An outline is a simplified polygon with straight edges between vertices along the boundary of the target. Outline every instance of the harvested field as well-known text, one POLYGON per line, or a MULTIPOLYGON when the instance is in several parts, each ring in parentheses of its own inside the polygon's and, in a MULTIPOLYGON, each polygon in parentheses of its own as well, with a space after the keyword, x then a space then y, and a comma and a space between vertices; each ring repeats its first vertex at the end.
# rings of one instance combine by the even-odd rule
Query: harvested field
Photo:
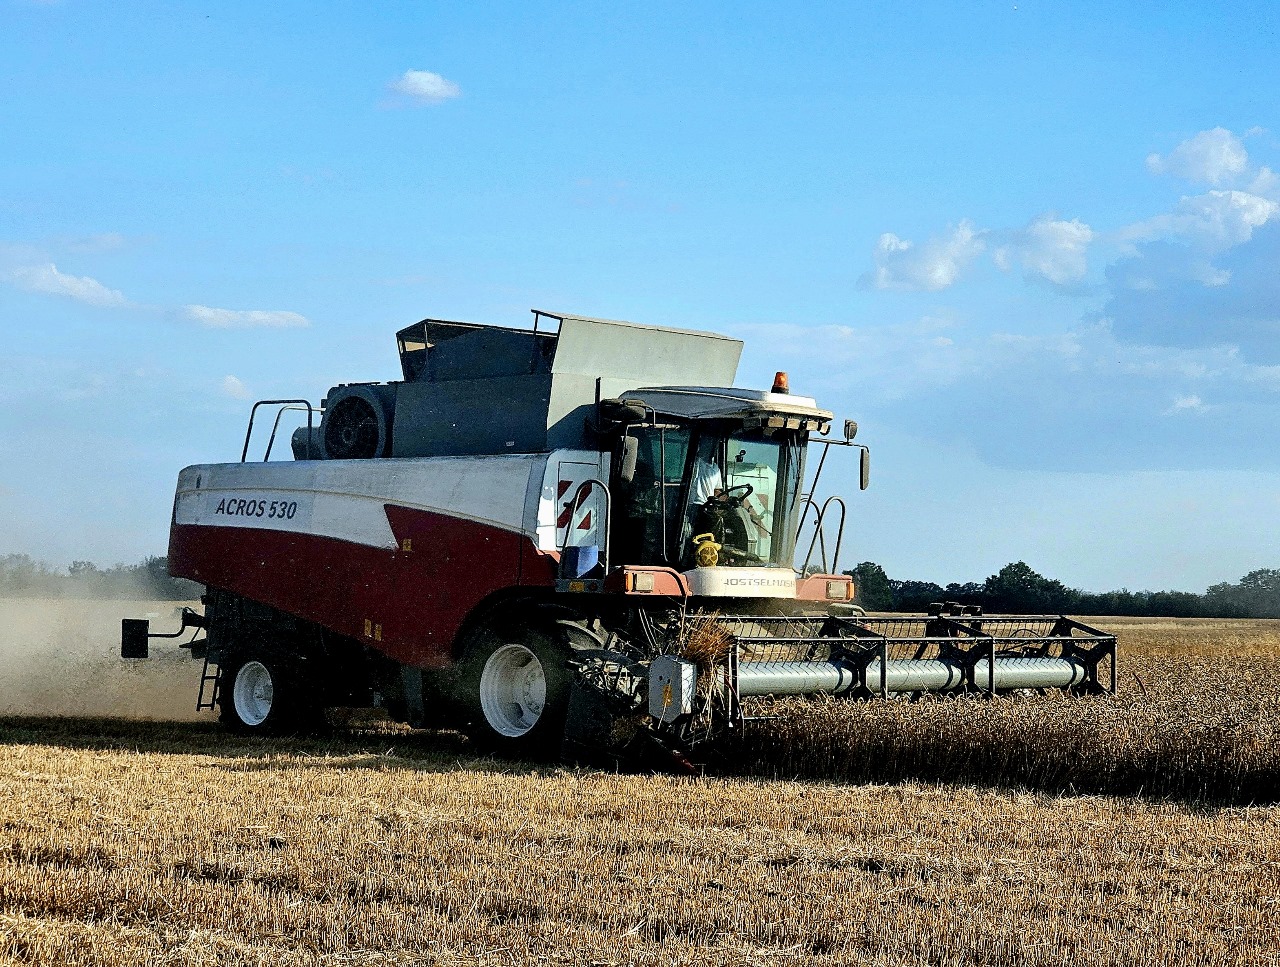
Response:
POLYGON ((1280 662, 1273 622, 1114 622, 1133 677, 1119 701, 1031 699, 1000 703, 903 703, 790 709, 828 727, 815 741, 794 717, 762 723, 761 743, 791 740, 789 770, 849 774, 868 754, 840 748, 835 729, 895 743, 902 776, 924 771, 930 746, 952 753, 985 712, 1005 723, 984 732, 989 753, 999 735, 1021 752, 992 763, 976 755, 948 768, 967 785, 867 784, 739 778, 679 779, 528 766, 471 758, 466 741, 446 733, 367 732, 326 740, 260 741, 228 738, 212 725, 16 718, 0 720, 0 962, 54 964, 748 963, 997 964, 1195 963, 1280 964, 1274 933, 1280 918, 1280 807, 1214 808, 1191 800, 1185 779, 1172 799, 1064 795, 988 786, 1006 780, 1053 786, 1013 772, 1013 764, 1057 747, 1032 735, 1069 738, 1073 710, 1098 764, 1122 762, 1126 720, 1133 738, 1176 757, 1229 725, 1224 757, 1251 755, 1232 775, 1260 775, 1276 718, 1272 692, 1257 688, 1280 662), (1205 671, 1227 668, 1221 688, 1205 690, 1205 671), (1160 673, 1162 654, 1175 660, 1172 672, 1160 673), (1238 675, 1261 662, 1262 675, 1238 675))
POLYGON ((360 963, 800 963, 804 962, 1078 964, 1109 962, 1277 963, 1273 929, 1280 912, 1280 817, 1274 809, 1207 811, 1141 801, 906 785, 846 786, 736 780, 693 780, 521 768, 465 759, 448 737, 272 744, 228 741, 207 726, 103 725, 95 742, 92 723, 6 725, 0 762, 7 788, 0 814, 0 958, 49 964, 360 963))

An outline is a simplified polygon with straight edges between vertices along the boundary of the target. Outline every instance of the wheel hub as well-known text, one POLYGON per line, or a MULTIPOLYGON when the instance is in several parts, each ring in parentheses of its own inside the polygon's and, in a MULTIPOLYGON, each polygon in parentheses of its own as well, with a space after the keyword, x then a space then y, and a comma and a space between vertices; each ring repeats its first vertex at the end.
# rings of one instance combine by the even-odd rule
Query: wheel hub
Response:
POLYGON ((524 735, 536 726, 541 717, 546 702, 547 684, 544 667, 536 654, 522 644, 507 644, 496 649, 487 660, 481 673, 479 687, 481 708, 487 723, 496 733, 509 738, 517 738, 524 735))
POLYGON ((270 715, 274 700, 274 685, 270 669, 259 661, 250 661, 243 664, 237 672, 233 686, 233 700, 236 713, 243 723, 250 726, 261 725, 270 715))

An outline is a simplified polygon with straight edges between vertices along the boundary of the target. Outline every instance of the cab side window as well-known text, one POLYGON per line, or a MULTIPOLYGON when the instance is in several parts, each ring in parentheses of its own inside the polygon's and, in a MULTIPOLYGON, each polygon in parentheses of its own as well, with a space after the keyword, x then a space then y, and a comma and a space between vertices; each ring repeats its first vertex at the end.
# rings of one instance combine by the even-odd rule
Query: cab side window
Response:
POLYGON ((679 515, 685 465, 688 452, 690 434, 687 428, 660 430, 637 426, 629 432, 637 439, 638 447, 635 475, 629 485, 619 482, 614 537, 618 562, 645 565, 668 565, 678 559, 679 515))

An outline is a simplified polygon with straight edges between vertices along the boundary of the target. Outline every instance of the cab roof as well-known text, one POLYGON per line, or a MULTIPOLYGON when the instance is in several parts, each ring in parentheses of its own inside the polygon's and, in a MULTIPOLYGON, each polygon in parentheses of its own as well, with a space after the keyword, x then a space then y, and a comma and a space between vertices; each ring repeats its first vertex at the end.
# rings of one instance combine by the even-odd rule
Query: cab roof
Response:
POLYGON ((832 412, 819 408, 813 398, 785 393, 727 387, 675 386, 642 387, 623 395, 627 399, 639 400, 663 415, 693 420, 730 419, 743 421, 745 427, 764 426, 825 432, 830 426, 833 416, 832 412))

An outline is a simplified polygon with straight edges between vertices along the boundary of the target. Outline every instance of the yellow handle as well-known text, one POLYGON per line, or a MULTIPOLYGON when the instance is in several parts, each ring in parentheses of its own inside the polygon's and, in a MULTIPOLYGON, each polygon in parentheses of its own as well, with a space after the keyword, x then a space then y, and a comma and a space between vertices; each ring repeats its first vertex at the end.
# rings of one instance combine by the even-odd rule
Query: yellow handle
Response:
POLYGON ((700 567, 712 567, 718 563, 718 553, 722 545, 716 542, 714 533, 705 533, 693 537, 696 564, 700 567))

